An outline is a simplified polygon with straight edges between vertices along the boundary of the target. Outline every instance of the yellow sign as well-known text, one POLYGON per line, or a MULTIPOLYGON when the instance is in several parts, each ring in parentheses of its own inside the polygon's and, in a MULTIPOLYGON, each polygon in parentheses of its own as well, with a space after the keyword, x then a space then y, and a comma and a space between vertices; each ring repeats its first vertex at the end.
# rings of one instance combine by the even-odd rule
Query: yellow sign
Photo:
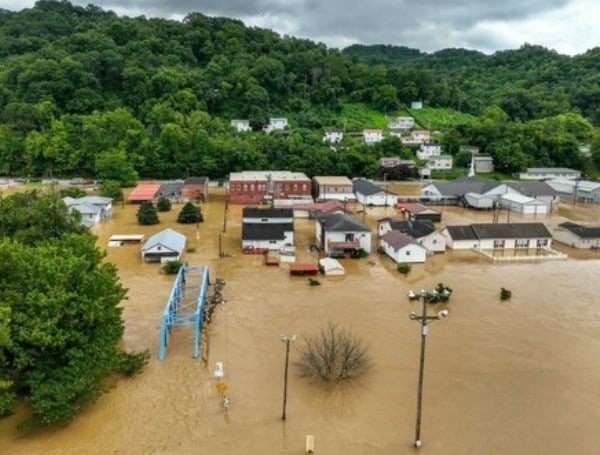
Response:
POLYGON ((223 382, 220 382, 216 384, 216 388, 219 393, 224 394, 227 392, 228 388, 227 384, 223 382))

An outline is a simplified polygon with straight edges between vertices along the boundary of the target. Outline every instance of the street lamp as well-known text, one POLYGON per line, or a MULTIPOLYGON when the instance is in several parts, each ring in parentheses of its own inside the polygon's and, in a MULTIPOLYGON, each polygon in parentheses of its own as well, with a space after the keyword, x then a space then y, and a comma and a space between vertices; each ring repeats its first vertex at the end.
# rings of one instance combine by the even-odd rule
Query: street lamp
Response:
POLYGON ((423 302, 422 314, 419 315, 413 311, 409 314, 409 319, 421 322, 421 340, 420 363, 418 383, 417 406, 416 429, 414 444, 414 448, 420 448, 422 444, 421 439, 421 419, 422 413, 421 409, 422 405, 422 395, 425 352, 426 336, 428 332, 428 325, 429 321, 438 320, 448 316, 449 312, 446 310, 439 311, 435 316, 428 316, 427 313, 426 291, 422 291, 419 297, 423 302))
POLYGON ((280 335, 280 339, 286 346, 285 366, 284 371, 284 384, 283 399, 283 403, 282 420, 286 421, 286 413, 287 391, 288 373, 289 357, 290 343, 296 341, 296 336, 295 334, 290 337, 283 335, 280 335))

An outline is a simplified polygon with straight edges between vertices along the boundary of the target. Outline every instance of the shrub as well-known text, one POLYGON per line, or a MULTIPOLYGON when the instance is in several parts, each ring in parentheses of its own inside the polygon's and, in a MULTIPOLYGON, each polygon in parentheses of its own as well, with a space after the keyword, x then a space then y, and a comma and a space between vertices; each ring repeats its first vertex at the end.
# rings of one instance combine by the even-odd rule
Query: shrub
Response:
POLYGON ((397 264, 397 268, 398 272, 405 276, 406 276, 410 273, 412 269, 412 265, 408 263, 404 262, 397 264))
POLYGON ((330 382, 338 382, 357 378, 367 373, 371 366, 368 350, 361 340, 345 330, 330 322, 318 335, 305 338, 305 343, 300 353, 300 358, 295 365, 300 376, 330 382))
POLYGON ((172 205, 170 201, 170 200, 163 196, 162 196, 158 199, 156 207, 158 211, 161 212, 167 212, 171 210, 172 205))
POLYGON ((166 274, 177 274, 179 270, 183 264, 181 261, 167 261, 162 267, 163 272, 166 274))
POLYGON ((119 352, 117 355, 117 359, 115 369, 117 372, 127 377, 131 377, 141 372, 141 371, 148 362, 150 355, 149 351, 146 350, 142 352, 119 352))
POLYGON ((184 205, 184 206, 178 216, 177 222, 183 224, 187 224, 203 222, 203 216, 200 208, 196 206, 193 203, 189 202, 184 205))
POLYGON ((83 189, 75 187, 69 187, 67 188, 61 189, 59 192, 60 196, 64 198, 65 197, 80 198, 86 196, 87 193, 83 189))
POLYGON ((158 224, 159 220, 156 208, 151 201, 145 201, 141 203, 141 204, 137 212, 137 220, 140 225, 151 225, 158 224))
POLYGON ((100 195, 106 197, 112 198, 114 202, 122 201, 124 198, 123 190, 122 190, 120 182, 113 180, 107 180, 102 183, 99 187, 100 195))
POLYGON ((316 279, 312 278, 309 278, 308 281, 310 286, 317 286, 321 285, 320 281, 316 279))

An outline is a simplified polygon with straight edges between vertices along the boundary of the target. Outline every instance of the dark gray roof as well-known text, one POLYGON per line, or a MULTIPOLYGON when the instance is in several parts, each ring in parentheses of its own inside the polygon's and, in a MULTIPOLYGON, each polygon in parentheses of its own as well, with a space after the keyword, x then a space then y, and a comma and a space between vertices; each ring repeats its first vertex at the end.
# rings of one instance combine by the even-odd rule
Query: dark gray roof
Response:
POLYGON ((428 235, 435 231, 435 227, 432 221, 427 219, 425 220, 416 220, 412 221, 402 220, 390 220, 390 226, 392 229, 408 235, 414 238, 420 238, 428 235))
POLYGON ((355 193, 359 193, 363 195, 368 196, 379 193, 384 193, 393 194, 381 188, 369 181, 361 179, 353 180, 353 190, 355 193))
POLYGON ((242 228, 242 240, 284 240, 286 232, 293 232, 294 230, 293 223, 243 223, 242 228))
POLYGON ((600 238, 600 227, 585 226, 570 222, 565 222, 560 224, 559 223, 559 227, 566 229, 581 238, 600 238))
POLYGON ((512 238, 552 238, 551 234, 543 223, 486 223, 484 224, 473 224, 472 226, 479 239, 512 238))
POLYGON ((184 180, 184 184, 187 185, 205 185, 208 183, 209 179, 208 177, 189 177, 184 180))
POLYGON ((293 218, 293 208, 267 208, 245 207, 243 210, 243 217, 246 218, 293 218))
POLYGON ((501 182, 485 179, 481 179, 474 177, 464 177, 451 182, 438 182, 433 184, 443 196, 462 196, 468 193, 476 193, 483 194, 497 187, 501 182))
POLYGON ((457 241, 464 240, 479 240, 475 232, 471 226, 447 226, 446 229, 452 239, 457 241))
POLYGON ((182 181, 175 181, 173 182, 163 182, 161 185, 157 194, 160 196, 165 196, 180 195, 183 183, 182 181))
POLYGON ((345 232, 350 231, 355 232, 359 231, 364 232, 371 232, 371 229, 360 221, 356 217, 342 213, 329 214, 317 215, 317 219, 321 224, 325 223, 325 231, 330 232, 345 232))
POLYGON ((555 196, 559 193, 550 186, 550 185, 545 182, 534 181, 528 182, 520 181, 522 182, 507 182, 507 185, 512 188, 527 196, 531 197, 542 196, 555 196))
POLYGON ((410 244, 416 244, 413 238, 409 237, 409 236, 398 231, 392 230, 381 236, 382 241, 383 240, 396 249, 402 248, 410 244))

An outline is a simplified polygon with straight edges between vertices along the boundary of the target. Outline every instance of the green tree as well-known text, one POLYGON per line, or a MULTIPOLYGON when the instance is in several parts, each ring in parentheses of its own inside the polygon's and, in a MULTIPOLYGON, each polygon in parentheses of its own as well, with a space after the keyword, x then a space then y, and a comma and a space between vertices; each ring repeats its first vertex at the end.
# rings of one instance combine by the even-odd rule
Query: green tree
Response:
POLYGON ((191 202, 187 202, 184 206, 180 212, 177 219, 177 223, 188 224, 202 222, 204 221, 202 212, 200 208, 195 205, 191 202))
POLYGON ((96 172, 98 177, 102 179, 118 181, 121 185, 125 187, 134 185, 138 178, 138 175, 133 166, 128 161, 125 151, 122 149, 115 149, 99 154, 96 159, 96 172))
POLYGON ((153 225, 159 223, 159 219, 155 205, 150 201, 145 201, 141 203, 136 215, 138 224, 143 225, 153 225))
POLYGON ((100 183, 99 189, 101 196, 112 198, 115 202, 119 201, 123 201, 124 197, 123 191, 120 182, 115 180, 107 180, 100 183))
POLYGON ((156 206, 158 211, 161 212, 167 212, 171 210, 171 203, 169 199, 163 196, 161 196, 158 200, 156 206))

